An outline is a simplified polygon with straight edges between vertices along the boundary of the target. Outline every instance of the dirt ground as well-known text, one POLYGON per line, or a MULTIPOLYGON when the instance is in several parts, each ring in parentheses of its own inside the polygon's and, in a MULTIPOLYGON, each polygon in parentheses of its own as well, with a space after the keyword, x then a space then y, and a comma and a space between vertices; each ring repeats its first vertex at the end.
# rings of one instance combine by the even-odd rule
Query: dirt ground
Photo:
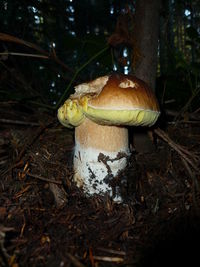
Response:
MULTIPOLYGON (((73 137, 74 132, 63 127, 57 122, 55 114, 37 113, 16 103, 5 103, 7 114, 1 122, 0 145, 0 266, 7 267, 30 266, 69 267, 73 266, 77 267, 90 266, 94 267, 111 266, 173 266, 191 266, 198 258, 198 246, 200 235, 200 196, 199 192, 200 172, 200 121, 181 121, 169 124, 162 130, 155 131, 155 149, 150 153, 140 153, 134 151, 127 168, 118 178, 128 181, 123 187, 124 202, 119 204, 115 203, 107 197, 86 197, 81 190, 74 185, 72 180, 73 174, 72 162, 74 142, 73 137)), ((4 106, 0 113, 4 112, 4 106)))

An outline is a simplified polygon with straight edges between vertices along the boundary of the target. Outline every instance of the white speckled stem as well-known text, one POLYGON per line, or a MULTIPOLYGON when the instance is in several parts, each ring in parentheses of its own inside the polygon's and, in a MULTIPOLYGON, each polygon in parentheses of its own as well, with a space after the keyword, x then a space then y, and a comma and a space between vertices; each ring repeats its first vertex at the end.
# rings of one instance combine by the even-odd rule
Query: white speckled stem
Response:
MULTIPOLYGON (((128 131, 126 128, 122 128, 113 126, 102 126, 95 123, 88 120, 83 125, 76 128, 75 133, 75 137, 76 145, 75 143, 74 162, 74 172, 75 170, 74 180, 80 188, 81 186, 87 195, 99 194, 102 195, 107 194, 113 197, 112 189, 110 183, 115 176, 122 170, 126 167, 127 163, 127 156, 129 155, 128 136, 128 131), (112 142, 117 144, 110 145, 112 142)), ((117 196, 117 201, 121 201, 120 197, 117 196)))

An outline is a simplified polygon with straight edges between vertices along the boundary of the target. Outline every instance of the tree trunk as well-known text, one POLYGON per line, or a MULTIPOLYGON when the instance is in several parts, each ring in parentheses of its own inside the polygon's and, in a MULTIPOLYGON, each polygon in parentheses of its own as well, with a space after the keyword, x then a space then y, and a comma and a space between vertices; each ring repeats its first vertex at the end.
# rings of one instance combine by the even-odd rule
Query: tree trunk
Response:
POLYGON ((161 5, 162 11, 162 16, 160 16, 160 24, 159 45, 159 49, 160 69, 160 74, 161 76, 166 74, 169 70, 173 71, 175 65, 174 58, 174 42, 173 21, 173 5, 172 0, 162 0, 162 7, 161 5))
POLYGON ((140 54, 140 57, 135 67, 135 75, 146 82, 154 89, 155 87, 155 82, 157 67, 158 40, 159 20, 160 0, 136 0, 135 24, 135 30, 134 28, 135 35, 136 47, 140 54))
MULTIPOLYGON (((135 66, 134 72, 136 76, 144 81, 154 90, 157 70, 158 48, 159 19, 160 5, 160 0, 136 0, 135 22, 134 33, 134 39, 136 43, 136 48, 140 55, 140 56, 135 66)), ((141 129, 141 132, 139 129, 138 134, 134 134, 133 144, 136 150, 137 151, 143 153, 147 152, 151 152, 154 148, 153 144, 147 134, 147 131, 141 129)))
POLYGON ((167 64, 166 59, 167 61, 166 53, 167 55, 166 49, 167 51, 166 44, 166 14, 164 8, 164 6, 162 6, 162 16, 160 16, 160 21, 159 38, 159 55, 160 71, 160 75, 163 76, 166 72, 167 66, 167 64))

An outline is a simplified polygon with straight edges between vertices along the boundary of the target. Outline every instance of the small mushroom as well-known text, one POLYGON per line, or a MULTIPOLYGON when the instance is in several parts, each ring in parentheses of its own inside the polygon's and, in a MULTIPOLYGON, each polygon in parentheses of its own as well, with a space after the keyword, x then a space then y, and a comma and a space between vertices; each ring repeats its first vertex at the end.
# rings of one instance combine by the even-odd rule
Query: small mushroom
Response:
MULTIPOLYGON (((111 182, 113 178, 117 176, 119 172, 126 168, 127 164, 127 160, 130 154, 128 138, 128 130, 126 126, 152 126, 156 121, 160 113, 158 103, 153 93, 147 84, 133 76, 114 73, 109 75, 98 78, 88 83, 81 84, 75 87, 75 91, 58 111, 58 120, 66 127, 75 126, 75 140, 74 163, 74 180, 78 186, 82 188, 88 195, 99 194, 103 195, 108 194, 113 197, 111 182)), ((120 196, 117 196, 117 200, 120 200, 120 196)))

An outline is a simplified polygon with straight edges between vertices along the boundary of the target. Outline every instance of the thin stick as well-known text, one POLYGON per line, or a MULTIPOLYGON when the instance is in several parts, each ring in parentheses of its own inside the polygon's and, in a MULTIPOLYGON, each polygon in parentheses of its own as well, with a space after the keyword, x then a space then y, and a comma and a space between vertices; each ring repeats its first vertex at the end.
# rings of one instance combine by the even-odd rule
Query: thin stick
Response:
POLYGON ((17 43, 31 48, 35 50, 43 55, 49 57, 47 58, 52 59, 57 63, 70 72, 73 73, 73 70, 72 70, 56 56, 55 52, 50 54, 46 51, 38 46, 32 43, 16 37, 8 34, 2 33, 0 33, 0 40, 17 43))
POLYGON ((3 119, 1 117, 0 122, 0 123, 9 124, 22 125, 37 126, 37 127, 42 125, 39 125, 41 124, 35 122, 21 121, 17 120, 3 119))
POLYGON ((17 56, 30 57, 41 58, 45 59, 49 59, 49 57, 44 55, 36 54, 23 53, 11 52, 3 52, 1 53, 0 54, 0 55, 4 56, 5 55, 7 56, 12 55, 17 56))

